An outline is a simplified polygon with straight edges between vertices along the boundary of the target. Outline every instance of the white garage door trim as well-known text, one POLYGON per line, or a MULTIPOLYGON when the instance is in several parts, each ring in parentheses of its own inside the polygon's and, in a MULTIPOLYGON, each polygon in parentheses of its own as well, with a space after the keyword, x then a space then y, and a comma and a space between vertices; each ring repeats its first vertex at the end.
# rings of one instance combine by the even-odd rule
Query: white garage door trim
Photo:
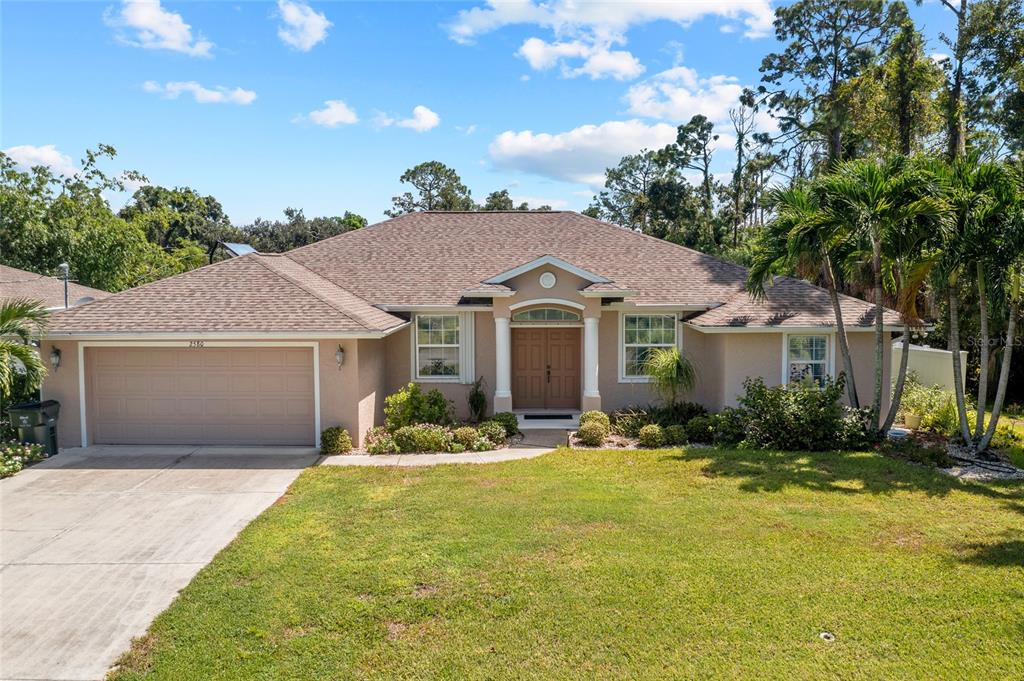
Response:
POLYGON ((320 380, 319 343, 315 341, 224 341, 196 340, 194 341, 83 341, 78 343, 78 370, 81 437, 81 447, 87 447, 89 443, 88 436, 86 390, 85 348, 90 347, 110 348, 115 347, 161 347, 184 348, 243 347, 312 347, 313 365, 314 416, 314 439, 316 447, 320 447, 321 418, 320 405, 320 380))

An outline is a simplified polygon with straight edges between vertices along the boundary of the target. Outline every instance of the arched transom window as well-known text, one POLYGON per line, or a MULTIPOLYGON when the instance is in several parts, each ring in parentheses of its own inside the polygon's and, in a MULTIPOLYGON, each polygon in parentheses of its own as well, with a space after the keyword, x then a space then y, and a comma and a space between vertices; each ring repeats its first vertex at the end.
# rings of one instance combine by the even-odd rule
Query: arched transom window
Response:
POLYGON ((578 313, 558 308, 535 308, 515 313, 512 318, 513 322, 577 322, 581 319, 578 313))

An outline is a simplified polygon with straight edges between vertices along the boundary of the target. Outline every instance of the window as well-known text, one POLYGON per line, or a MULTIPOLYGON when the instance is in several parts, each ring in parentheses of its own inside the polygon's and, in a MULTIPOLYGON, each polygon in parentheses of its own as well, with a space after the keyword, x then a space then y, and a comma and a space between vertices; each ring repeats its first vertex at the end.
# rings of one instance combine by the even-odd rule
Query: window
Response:
POLYGON ((535 308, 526 311, 515 313, 512 318, 513 322, 576 322, 580 321, 580 314, 556 308, 535 308))
POLYGON ((671 314, 639 315, 627 314, 623 316, 623 351, 622 378, 646 377, 645 365, 650 354, 655 348, 676 347, 676 316, 671 314))
POLYGON ((789 335, 787 346, 788 355, 786 383, 801 383, 808 380, 820 385, 824 382, 824 378, 828 373, 828 354, 829 340, 827 335, 789 335))
POLYGON ((420 315, 416 318, 415 363, 416 378, 436 379, 441 378, 459 379, 460 373, 460 315, 420 315))

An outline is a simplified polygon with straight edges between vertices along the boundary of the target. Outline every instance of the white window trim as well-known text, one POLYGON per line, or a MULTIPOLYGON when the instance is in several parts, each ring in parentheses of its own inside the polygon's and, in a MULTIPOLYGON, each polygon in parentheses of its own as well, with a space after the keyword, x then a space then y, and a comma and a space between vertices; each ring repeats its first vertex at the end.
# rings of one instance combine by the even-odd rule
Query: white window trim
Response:
POLYGON ((675 332, 675 347, 682 352, 683 348, 682 331, 677 312, 665 311, 652 311, 644 309, 638 310, 634 309, 626 311, 620 311, 618 318, 618 333, 617 337, 618 355, 618 365, 617 374, 619 383, 651 383, 653 379, 649 376, 630 376, 625 374, 625 356, 624 323, 625 316, 657 316, 672 315, 675 320, 674 328, 675 332))
POLYGON ((427 313, 413 315, 410 338, 411 352, 411 381, 418 383, 442 383, 469 384, 475 381, 475 312, 449 312, 427 313), (460 370, 458 376, 418 376, 418 320, 419 316, 457 316, 459 320, 459 364, 460 370))
POLYGON ((787 332, 782 334, 782 361, 780 379, 780 384, 784 386, 789 385, 789 339, 794 336, 821 336, 827 338, 826 349, 827 354, 826 361, 826 375, 835 380, 836 375, 835 365, 836 357, 836 332, 813 332, 801 331, 799 332, 787 332))

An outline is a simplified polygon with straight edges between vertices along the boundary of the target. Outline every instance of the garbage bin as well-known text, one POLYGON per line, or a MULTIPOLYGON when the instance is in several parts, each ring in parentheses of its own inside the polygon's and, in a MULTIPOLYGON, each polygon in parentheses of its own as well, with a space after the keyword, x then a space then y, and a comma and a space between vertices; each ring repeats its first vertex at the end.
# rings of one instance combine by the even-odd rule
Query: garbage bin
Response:
POLYGON ((48 457, 58 454, 57 431, 57 423, 60 407, 60 403, 54 400, 47 400, 40 402, 31 402, 14 405, 8 409, 12 424, 17 428, 20 441, 24 443, 42 444, 48 457))

